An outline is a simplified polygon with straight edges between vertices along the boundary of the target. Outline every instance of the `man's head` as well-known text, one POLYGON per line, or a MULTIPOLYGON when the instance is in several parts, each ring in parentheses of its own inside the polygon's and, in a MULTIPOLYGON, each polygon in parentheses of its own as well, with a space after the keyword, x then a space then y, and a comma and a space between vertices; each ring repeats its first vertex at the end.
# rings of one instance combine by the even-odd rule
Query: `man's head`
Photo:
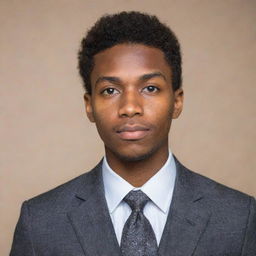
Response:
POLYGON ((98 53, 104 50, 112 47, 118 44, 129 43, 134 43, 149 46, 160 49, 164 54, 165 58, 171 69, 172 75, 172 86, 174 91, 181 87, 182 81, 181 56, 179 43, 174 33, 165 25, 158 20, 156 16, 152 16, 137 12, 122 12, 117 14, 104 16, 96 22, 96 23, 89 31, 86 37, 82 40, 81 47, 79 54, 79 70, 87 93, 91 94, 92 90, 91 83, 91 72, 94 66, 94 56, 98 53))
POLYGON ((104 143, 107 157, 113 160, 136 161, 147 159, 151 156, 164 159, 168 154, 168 135, 172 120, 178 117, 182 110, 183 96, 181 85, 181 59, 178 41, 169 28, 159 22, 156 17, 134 12, 128 13, 123 12, 112 16, 106 16, 100 19, 82 42, 82 48, 79 54, 80 71, 85 83, 86 90, 85 99, 87 116, 91 122, 95 122, 98 132, 104 143))

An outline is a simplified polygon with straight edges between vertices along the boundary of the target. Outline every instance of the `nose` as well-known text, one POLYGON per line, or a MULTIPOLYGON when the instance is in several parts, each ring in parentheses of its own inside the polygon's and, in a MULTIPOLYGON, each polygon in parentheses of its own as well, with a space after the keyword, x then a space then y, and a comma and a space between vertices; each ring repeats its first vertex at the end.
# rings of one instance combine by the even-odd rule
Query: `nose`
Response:
POLYGON ((120 96, 120 101, 118 113, 120 117, 128 117, 130 118, 135 116, 138 115, 138 116, 143 115, 143 103, 141 98, 138 92, 131 92, 131 91, 123 94, 121 98, 120 96))

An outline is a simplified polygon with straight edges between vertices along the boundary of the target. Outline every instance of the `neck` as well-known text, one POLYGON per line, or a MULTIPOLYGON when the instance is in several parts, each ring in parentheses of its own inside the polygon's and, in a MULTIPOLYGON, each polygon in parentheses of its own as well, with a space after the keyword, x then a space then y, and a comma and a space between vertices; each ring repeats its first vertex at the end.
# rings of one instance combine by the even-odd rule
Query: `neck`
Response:
POLYGON ((140 187, 144 184, 153 176, 158 172, 168 159, 168 144, 167 146, 158 150, 148 157, 142 160, 134 161, 125 160, 118 157, 112 152, 106 149, 106 155, 108 163, 112 170, 113 170, 120 176, 133 186, 136 187, 140 187))

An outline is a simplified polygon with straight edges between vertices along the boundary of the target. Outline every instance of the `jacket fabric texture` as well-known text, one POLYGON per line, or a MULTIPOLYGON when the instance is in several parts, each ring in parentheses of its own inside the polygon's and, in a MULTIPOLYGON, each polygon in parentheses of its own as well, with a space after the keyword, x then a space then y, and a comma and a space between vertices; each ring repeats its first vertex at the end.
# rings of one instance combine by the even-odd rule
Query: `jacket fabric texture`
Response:
MULTIPOLYGON (((21 213, 16 227, 10 256, 121 256, 120 248, 116 238, 105 198, 102 178, 101 161, 94 169, 50 191, 24 202, 21 209, 21 213)), ((172 201, 166 224, 159 246, 158 256, 256 256, 256 203, 254 198, 225 186, 187 169, 175 158, 177 173, 172 201)))

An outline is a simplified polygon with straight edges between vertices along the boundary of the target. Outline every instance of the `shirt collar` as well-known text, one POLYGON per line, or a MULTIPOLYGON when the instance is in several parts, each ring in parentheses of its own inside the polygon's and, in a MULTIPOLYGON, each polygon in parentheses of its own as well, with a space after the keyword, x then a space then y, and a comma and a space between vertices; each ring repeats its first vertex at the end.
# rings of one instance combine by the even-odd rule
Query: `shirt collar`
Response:
MULTIPOLYGON (((160 170, 152 177, 140 188, 152 201, 159 209, 165 213, 167 213, 169 207, 173 192, 176 175, 176 168, 174 159, 172 153, 169 153, 169 156, 166 162, 160 170)), ((121 202, 126 195, 132 190, 136 190, 139 188, 135 188, 111 169, 107 162, 106 157, 104 157, 102 168, 103 181, 104 185, 105 195, 107 203, 110 213, 112 213, 121 202)))

